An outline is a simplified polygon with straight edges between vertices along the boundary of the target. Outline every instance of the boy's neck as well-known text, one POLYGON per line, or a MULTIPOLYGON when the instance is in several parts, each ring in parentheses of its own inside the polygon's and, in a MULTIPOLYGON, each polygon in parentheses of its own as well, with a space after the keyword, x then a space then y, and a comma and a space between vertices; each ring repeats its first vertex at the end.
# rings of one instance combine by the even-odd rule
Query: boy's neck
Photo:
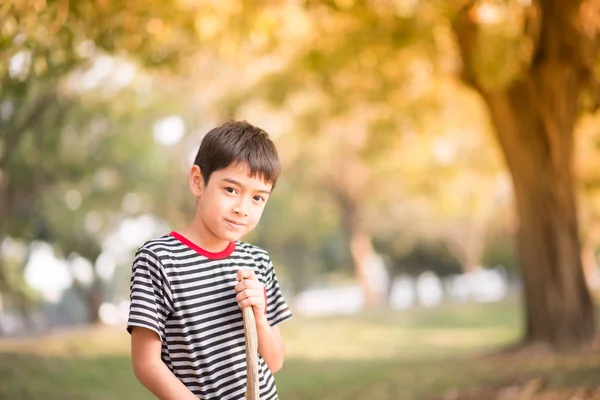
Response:
POLYGON ((225 250, 230 245, 230 241, 223 240, 216 237, 212 234, 200 219, 196 217, 190 224, 183 229, 177 232, 182 235, 202 249, 208 252, 215 253, 219 253, 225 250))

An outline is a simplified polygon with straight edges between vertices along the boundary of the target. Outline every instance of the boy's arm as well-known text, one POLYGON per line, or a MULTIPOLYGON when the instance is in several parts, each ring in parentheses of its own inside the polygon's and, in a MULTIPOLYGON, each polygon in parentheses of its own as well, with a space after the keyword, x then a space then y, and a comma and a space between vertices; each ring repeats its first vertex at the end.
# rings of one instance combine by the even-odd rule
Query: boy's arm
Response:
POLYGON ((261 318, 256 319, 258 342, 258 352, 264 359, 272 373, 275 373, 281 369, 283 365, 285 353, 285 346, 278 326, 271 327, 264 313, 261 318))
POLYGON ((168 368, 161 360, 161 342, 157 333, 149 329, 140 327, 133 327, 131 334, 131 346, 133 367, 135 375, 140 382, 160 400, 199 400, 168 368))
POLYGON ((284 343, 278 326, 271 326, 268 321, 265 312, 266 305, 265 296, 265 289, 262 283, 258 279, 252 269, 244 268, 238 271, 237 278, 239 282, 234 289, 237 293, 236 299, 241 309, 252 305, 256 322, 258 341, 258 351, 273 374, 282 368, 285 354, 285 350, 284 343))

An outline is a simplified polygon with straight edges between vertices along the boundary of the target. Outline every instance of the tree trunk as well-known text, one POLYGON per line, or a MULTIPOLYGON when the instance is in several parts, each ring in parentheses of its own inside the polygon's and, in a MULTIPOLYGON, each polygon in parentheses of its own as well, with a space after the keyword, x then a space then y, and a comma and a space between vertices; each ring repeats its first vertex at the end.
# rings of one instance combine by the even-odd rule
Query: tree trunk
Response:
POLYGON ((76 293, 83 304, 86 310, 87 315, 86 315, 88 323, 93 324, 100 324, 102 323, 99 312, 101 306, 104 300, 105 288, 99 277, 94 276, 94 280, 89 288, 76 281, 73 283, 76 293))
POLYGON ((467 242, 465 247, 464 256, 464 261, 462 262, 463 268, 463 272, 467 274, 472 273, 480 266, 481 261, 483 252, 483 248, 477 242, 482 239, 473 237, 473 232, 469 232, 469 236, 466 240, 467 242))
POLYGON ((372 243, 371 237, 362 229, 355 227, 350 233, 350 250, 355 268, 355 272, 358 280, 363 290, 365 297, 365 306, 370 307, 375 306, 381 302, 381 299, 377 292, 373 287, 369 269, 370 269, 369 261, 372 260, 375 254, 372 243))
POLYGON ((517 238, 518 257, 522 269, 526 314, 525 342, 550 344, 554 348, 583 347, 591 343, 595 334, 594 308, 583 274, 574 187, 573 165, 573 133, 582 83, 577 73, 566 65, 546 63, 535 70, 524 80, 515 83, 503 92, 481 92, 489 109, 496 133, 513 180, 516 204, 520 222, 517 238))
POLYGON ((475 57, 480 55, 477 16, 473 12, 477 4, 474 0, 461 9, 453 23, 463 64, 461 79, 480 93, 488 107, 498 140, 513 181, 517 211, 520 225, 517 234, 517 248, 524 284, 526 319, 525 343, 544 343, 556 348, 581 348, 591 344, 595 334, 594 307, 583 275, 574 186, 573 163, 574 129, 583 89, 597 83, 594 78, 598 43, 597 26, 598 2, 546 0, 525 5, 525 34, 534 46, 531 59, 525 61, 511 83, 501 88, 491 88, 481 83, 475 64, 475 57))
POLYGON ((102 323, 99 312, 103 301, 103 292, 100 290, 93 290, 89 293, 88 300, 86 305, 88 312, 88 319, 91 324, 100 324, 102 323))
POLYGON ((598 242, 598 238, 600 237, 600 226, 592 223, 587 233, 583 242, 582 255, 582 260, 585 278, 590 290, 594 290, 597 285, 597 275, 598 265, 596 257, 595 247, 598 242))
POLYGON ((334 189, 330 188, 332 195, 337 202, 341 211, 341 215, 346 235, 347 235, 350 253, 354 266, 356 278, 363 291, 365 298, 365 306, 369 308, 378 304, 382 300, 373 286, 369 274, 369 261, 376 255, 373 246, 371 236, 364 227, 360 217, 356 200, 349 195, 344 190, 334 189))
POLYGON ((486 243, 486 231, 487 217, 485 222, 473 221, 467 224, 463 232, 455 238, 451 250, 456 259, 460 262, 463 273, 468 274, 476 271, 481 265, 486 243))

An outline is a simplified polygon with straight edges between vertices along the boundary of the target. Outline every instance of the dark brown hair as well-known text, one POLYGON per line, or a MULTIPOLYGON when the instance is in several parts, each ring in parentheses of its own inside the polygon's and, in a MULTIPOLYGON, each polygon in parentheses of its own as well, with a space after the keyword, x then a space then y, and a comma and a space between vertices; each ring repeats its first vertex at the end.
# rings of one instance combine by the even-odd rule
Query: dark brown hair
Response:
POLYGON ((250 174, 253 178, 258 176, 267 182, 271 183, 274 187, 280 172, 280 164, 276 148, 265 131, 245 121, 230 121, 209 131, 202 141, 194 162, 200 169, 204 178, 204 183, 208 184, 211 174, 215 171, 226 168, 231 164, 240 163, 247 164, 250 168, 250 174))

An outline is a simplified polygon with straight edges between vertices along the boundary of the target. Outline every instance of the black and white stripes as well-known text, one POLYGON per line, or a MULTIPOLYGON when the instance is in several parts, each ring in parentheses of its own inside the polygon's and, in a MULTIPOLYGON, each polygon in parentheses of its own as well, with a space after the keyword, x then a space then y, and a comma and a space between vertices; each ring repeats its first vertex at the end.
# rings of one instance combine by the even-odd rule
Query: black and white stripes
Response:
MULTIPOLYGON (((291 313, 281 293, 275 272, 267 252, 255 246, 237 241, 221 253, 209 253, 197 247, 175 232, 146 243, 136 253, 132 268, 130 306, 128 331, 135 325, 156 331, 162 342, 162 359, 174 374, 201 400, 223 400, 244 399, 246 375, 245 346, 242 315, 235 299, 236 274, 239 269, 245 267, 253 268, 259 280, 265 285, 267 298, 267 320, 273 326, 291 317, 291 313)), ((278 399, 273 376, 263 359, 259 356, 260 395, 262 400, 273 400, 278 399)))

